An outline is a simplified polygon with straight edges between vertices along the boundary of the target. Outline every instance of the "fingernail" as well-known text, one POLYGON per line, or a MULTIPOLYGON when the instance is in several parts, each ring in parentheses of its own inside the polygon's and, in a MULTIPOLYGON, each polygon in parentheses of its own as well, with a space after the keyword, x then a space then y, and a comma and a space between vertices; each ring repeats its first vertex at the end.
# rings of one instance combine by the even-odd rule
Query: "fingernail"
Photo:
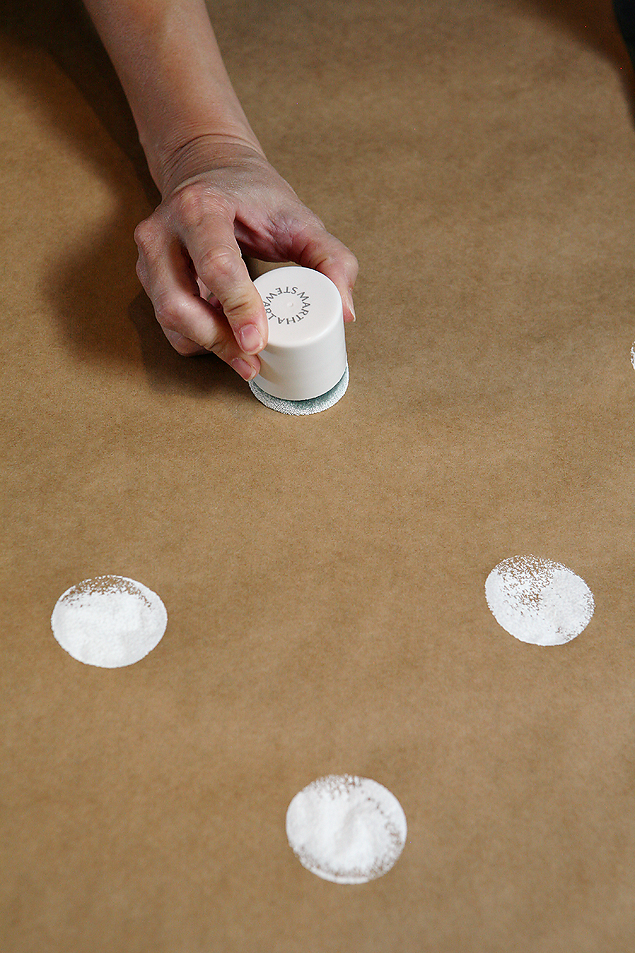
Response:
POLYGON ((263 338, 255 325, 247 325, 242 327, 239 333, 239 342, 243 351, 248 354, 254 354, 263 349, 264 343, 263 338))
POLYGON ((348 304, 353 317, 353 321, 356 321, 356 316, 352 298, 350 295, 348 299, 348 304))
POLYGON ((248 362, 241 358, 236 358, 231 361, 231 365, 238 374, 246 381, 252 380, 257 374, 257 370, 248 363, 248 362))

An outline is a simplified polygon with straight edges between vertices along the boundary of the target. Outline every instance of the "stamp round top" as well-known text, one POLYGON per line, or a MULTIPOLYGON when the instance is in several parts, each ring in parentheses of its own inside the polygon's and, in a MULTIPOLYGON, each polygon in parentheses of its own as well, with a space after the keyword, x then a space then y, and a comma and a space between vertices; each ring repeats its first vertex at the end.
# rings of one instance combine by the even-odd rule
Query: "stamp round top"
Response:
POLYGON ((268 323, 268 344, 259 355, 261 369, 254 381, 261 390, 272 396, 288 400, 303 400, 315 398, 331 390, 343 377, 347 362, 342 302, 337 286, 326 276, 316 270, 297 266, 289 266, 270 271, 256 279, 254 283, 262 298, 268 323))

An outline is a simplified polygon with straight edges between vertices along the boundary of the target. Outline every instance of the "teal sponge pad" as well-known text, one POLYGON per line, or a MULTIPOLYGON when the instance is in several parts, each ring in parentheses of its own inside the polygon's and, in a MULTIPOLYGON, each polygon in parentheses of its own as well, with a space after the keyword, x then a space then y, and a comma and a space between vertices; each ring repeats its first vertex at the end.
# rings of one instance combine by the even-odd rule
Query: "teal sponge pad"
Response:
POLYGON ((264 405, 278 412, 289 415, 306 415, 318 413, 331 407, 343 397, 347 389, 349 378, 349 370, 347 365, 344 374, 338 383, 329 391, 314 398, 302 400, 287 400, 269 395, 253 382, 249 382, 249 387, 256 398, 264 405))

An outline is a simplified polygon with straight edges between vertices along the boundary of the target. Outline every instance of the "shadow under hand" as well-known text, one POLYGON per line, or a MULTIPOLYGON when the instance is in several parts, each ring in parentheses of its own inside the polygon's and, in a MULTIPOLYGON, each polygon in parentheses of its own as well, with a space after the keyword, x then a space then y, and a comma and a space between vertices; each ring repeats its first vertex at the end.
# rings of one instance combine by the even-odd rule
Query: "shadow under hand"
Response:
POLYGON ((249 399, 244 381, 225 363, 213 355, 202 355, 185 358, 181 356, 169 345, 156 320, 152 306, 145 292, 141 291, 131 304, 128 313, 130 320, 136 329, 147 376, 153 389, 162 394, 180 394, 189 393, 196 396, 211 396, 219 392, 230 393, 237 398, 249 399))
MULTIPOLYGON (((185 359, 172 348, 157 323, 151 303, 138 284, 135 272, 136 252, 133 237, 135 225, 155 208, 162 198, 150 175, 131 112, 116 73, 80 0, 5 0, 0 29, 17 55, 4 62, 4 69, 14 73, 16 85, 27 91, 44 123, 74 147, 82 166, 87 168, 114 199, 115 211, 92 232, 77 235, 74 249, 66 246, 42 278, 48 300, 69 349, 80 360, 126 373, 139 361, 139 348, 149 384, 160 393, 188 393, 206 397, 222 391, 248 398, 239 375, 213 355, 185 359), (34 55, 31 70, 29 51, 44 52, 72 83, 117 148, 104 148, 104 140, 77 115, 72 96, 53 81, 40 56, 34 55), (140 288, 131 301, 131 289, 140 288), (132 324, 138 340, 129 333, 132 324), (141 195, 136 187, 135 178, 141 186, 141 195)), ((61 206, 66 195, 54 197, 61 206)))
MULTIPOLYGON (((113 140, 131 163, 148 201, 154 207, 160 200, 160 195, 150 175, 130 108, 113 66, 89 17, 81 0, 4 0, 0 32, 24 45, 46 52, 77 89, 113 140)), ((90 161, 98 167, 102 166, 102 160, 88 136, 81 136, 71 113, 57 113, 54 117, 55 123, 90 161)), ((46 90, 42 90, 43 102, 46 103, 46 90)), ((22 76, 23 82, 28 84, 29 76, 22 76)))

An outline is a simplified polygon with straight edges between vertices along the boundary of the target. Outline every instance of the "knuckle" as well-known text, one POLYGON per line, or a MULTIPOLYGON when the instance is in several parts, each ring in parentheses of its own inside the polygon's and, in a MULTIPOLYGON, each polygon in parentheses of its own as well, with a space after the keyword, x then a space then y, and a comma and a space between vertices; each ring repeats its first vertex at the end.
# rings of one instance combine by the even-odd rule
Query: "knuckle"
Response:
POLYGON ((241 269, 243 265, 238 248, 232 248, 228 245, 215 245, 203 251, 196 263, 196 269, 207 286, 214 289, 219 297, 223 299, 223 309, 227 303, 227 298, 231 298, 243 284, 241 269))
POLYGON ((154 242, 156 230, 155 227, 150 219, 145 219, 137 225, 134 231, 134 239, 136 244, 140 251, 144 251, 151 247, 154 242))
POLYGON ((200 188, 194 185, 189 185, 182 188, 172 197, 173 211, 178 218, 187 222, 198 222, 202 216, 202 197, 200 188))
POLYGON ((167 330, 181 333, 182 323, 178 299, 172 296, 160 296, 154 303, 155 316, 161 327, 167 330))
POLYGON ((253 308, 251 300, 245 296, 234 296, 234 298, 224 305, 224 311, 227 317, 235 326, 237 320, 246 317, 253 319, 253 308))
POLYGON ((189 356, 199 353, 203 350, 217 352, 222 342, 221 336, 213 325, 207 328, 198 328, 194 331, 190 321, 187 309, 177 296, 171 295, 155 302, 154 307, 156 319, 173 346, 182 356, 189 356))
POLYGON ((220 216, 228 213, 227 204, 221 195, 206 184, 196 183, 191 183, 182 187, 179 191, 175 193, 172 200, 174 211, 178 218, 194 226, 198 225, 211 214, 220 216))
POLYGON ((205 276, 212 276, 218 281, 225 282, 235 280, 238 269, 238 262, 237 253, 231 248, 224 246, 217 246, 208 249, 202 254, 200 260, 197 264, 200 272, 205 276))

